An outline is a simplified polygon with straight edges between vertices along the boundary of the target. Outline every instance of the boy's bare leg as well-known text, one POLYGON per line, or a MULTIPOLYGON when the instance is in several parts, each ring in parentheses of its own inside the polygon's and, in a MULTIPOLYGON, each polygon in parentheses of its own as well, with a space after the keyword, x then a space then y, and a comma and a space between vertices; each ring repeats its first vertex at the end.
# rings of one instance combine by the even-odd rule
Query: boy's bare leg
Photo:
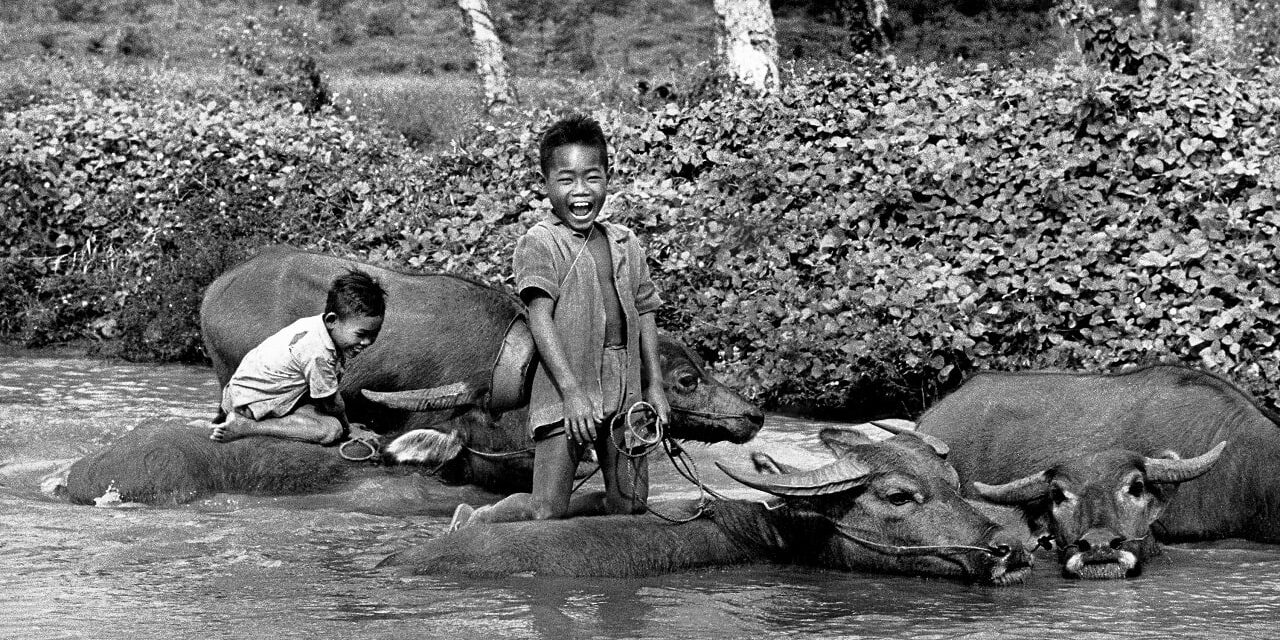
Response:
MULTIPOLYGON (((623 442, 626 429, 625 420, 617 420, 617 427, 611 432, 602 425, 595 446, 605 487, 605 491, 601 499, 602 513, 613 514, 637 514, 645 512, 648 493, 648 456, 630 457, 620 452, 615 444, 623 442)), ((604 424, 610 424, 613 420, 606 420, 604 424)))
POLYGON ((303 404, 286 416, 255 421, 234 413, 230 414, 226 422, 213 425, 210 438, 221 443, 249 436, 266 436, 322 444, 330 444, 337 441, 343 431, 342 423, 336 417, 319 413, 312 405, 303 404))
POLYGON ((492 505, 478 508, 463 522, 455 521, 452 526, 463 526, 470 523, 519 521, 539 519, 555 519, 567 517, 570 512, 570 499, 578 457, 575 444, 562 432, 539 440, 535 444, 533 483, 533 492, 513 494, 492 505))

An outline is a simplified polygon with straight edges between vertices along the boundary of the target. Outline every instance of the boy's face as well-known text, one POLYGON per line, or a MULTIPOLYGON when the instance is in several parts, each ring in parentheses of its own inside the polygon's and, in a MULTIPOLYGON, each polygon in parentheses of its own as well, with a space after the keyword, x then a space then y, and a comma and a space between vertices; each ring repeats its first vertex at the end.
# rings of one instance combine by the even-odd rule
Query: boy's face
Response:
POLYGON ((555 216, 573 230, 583 233, 587 232, 599 214, 606 197, 607 185, 607 175, 599 150, 589 146, 573 144, 553 148, 547 173, 544 177, 547 192, 555 216))
POLYGON ((324 315, 323 319, 330 336, 337 350, 344 361, 352 359, 376 340, 381 329, 383 321, 383 316, 353 315, 349 317, 343 318, 332 312, 324 315))

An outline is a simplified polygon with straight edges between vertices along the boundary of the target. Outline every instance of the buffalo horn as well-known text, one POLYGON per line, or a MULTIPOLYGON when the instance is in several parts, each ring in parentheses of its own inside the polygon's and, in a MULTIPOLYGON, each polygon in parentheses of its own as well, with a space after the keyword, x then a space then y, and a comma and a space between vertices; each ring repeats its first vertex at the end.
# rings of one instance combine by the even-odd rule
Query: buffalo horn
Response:
POLYGON ((949 452, 949 446, 941 440, 935 437, 915 430, 912 422, 904 420, 883 420, 879 421, 872 421, 870 424, 896 435, 905 433, 913 435, 928 444, 938 456, 945 458, 949 452))
POLYGON ((984 499, 993 503, 1009 505, 1025 504, 1041 498, 1048 492, 1049 486, 1048 480, 1043 473, 1037 473, 1007 483, 996 485, 990 485, 979 482, 973 482, 974 490, 984 499))
POLYGON ((843 457, 827 465, 813 470, 777 475, 748 474, 734 471, 717 461, 717 466, 733 479, 752 488, 783 497, 806 497, 833 494, 849 490, 864 483, 870 469, 850 457, 843 457))
POLYGON ((364 389, 360 392, 370 401, 389 408, 411 411, 424 411, 449 409, 461 406, 476 404, 487 390, 475 387, 463 382, 459 382, 433 388, 383 392, 364 389))
POLYGON ((1153 482, 1162 483, 1178 483, 1193 479, 1208 471, 1217 460, 1228 442, 1223 441, 1207 452, 1199 456, 1185 460, 1161 458, 1146 458, 1145 462, 1147 479, 1153 482))

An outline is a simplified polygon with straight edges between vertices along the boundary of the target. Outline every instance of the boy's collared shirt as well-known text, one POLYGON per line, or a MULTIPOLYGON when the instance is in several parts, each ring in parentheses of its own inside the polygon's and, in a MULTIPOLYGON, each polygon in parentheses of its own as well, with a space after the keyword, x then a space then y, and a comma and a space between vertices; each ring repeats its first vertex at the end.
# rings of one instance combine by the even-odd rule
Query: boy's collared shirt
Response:
MULTIPOLYGON (((554 301, 553 322, 571 369, 586 392, 599 407, 603 399, 600 375, 605 337, 605 312, 595 261, 586 246, 587 234, 574 231, 553 217, 535 225, 517 242, 513 262, 517 292, 535 288, 545 292, 554 301)), ((640 399, 641 372, 639 315, 657 310, 662 302, 652 282, 643 251, 634 234, 624 226, 599 221, 594 227, 596 234, 603 228, 609 243, 614 279, 626 324, 626 349, 628 356, 625 407, 640 399)), ((542 426, 563 420, 562 398, 543 366, 535 367, 529 406, 530 434, 542 426)))
POLYGON ((342 368, 336 348, 321 315, 299 319, 266 339, 244 357, 224 391, 224 403, 230 411, 243 408, 256 420, 288 415, 306 395, 316 400, 337 394, 342 368))

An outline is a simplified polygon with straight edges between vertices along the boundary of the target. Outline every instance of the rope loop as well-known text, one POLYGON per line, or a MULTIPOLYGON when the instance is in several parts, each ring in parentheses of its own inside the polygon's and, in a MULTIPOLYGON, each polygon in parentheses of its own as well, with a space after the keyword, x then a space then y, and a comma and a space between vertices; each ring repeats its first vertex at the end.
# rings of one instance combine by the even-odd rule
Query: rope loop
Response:
POLYGON ((619 453, 628 458, 639 458, 647 456, 665 439, 664 425, 658 421, 656 410, 647 401, 636 401, 625 412, 614 415, 609 426, 609 437, 612 444, 619 453), (624 420, 624 428, 622 432, 622 444, 614 435, 618 428, 618 419, 624 420))

